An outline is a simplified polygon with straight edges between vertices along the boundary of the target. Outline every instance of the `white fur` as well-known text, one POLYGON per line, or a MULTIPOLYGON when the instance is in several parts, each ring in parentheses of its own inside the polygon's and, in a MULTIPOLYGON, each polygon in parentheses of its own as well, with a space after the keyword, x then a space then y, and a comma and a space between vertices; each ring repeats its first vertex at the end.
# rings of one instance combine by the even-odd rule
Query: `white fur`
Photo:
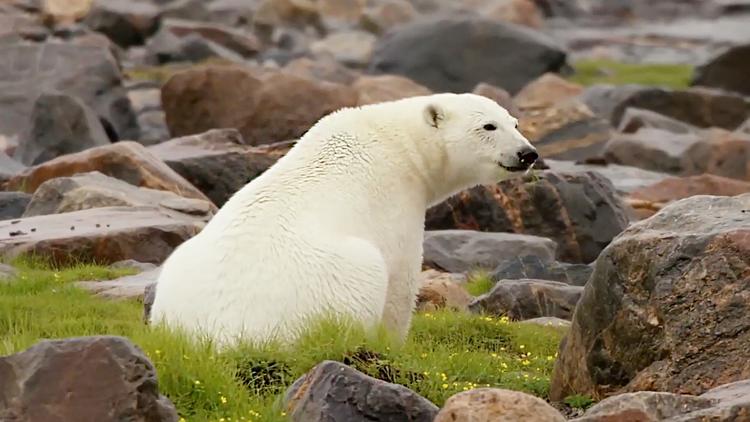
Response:
POLYGON ((220 210, 200 234, 179 246, 164 264, 157 286, 151 321, 185 329, 195 334, 205 334, 224 346, 241 339, 258 342, 270 340, 292 341, 303 320, 329 310, 347 316, 371 327, 382 322, 403 337, 408 333, 421 269, 425 209, 463 189, 512 177, 497 164, 514 167, 518 150, 531 146, 516 129, 517 120, 493 101, 471 94, 436 94, 338 111, 324 118, 308 131, 289 153, 259 177, 237 192, 220 210), (499 127, 493 132, 482 128, 489 122, 499 127))

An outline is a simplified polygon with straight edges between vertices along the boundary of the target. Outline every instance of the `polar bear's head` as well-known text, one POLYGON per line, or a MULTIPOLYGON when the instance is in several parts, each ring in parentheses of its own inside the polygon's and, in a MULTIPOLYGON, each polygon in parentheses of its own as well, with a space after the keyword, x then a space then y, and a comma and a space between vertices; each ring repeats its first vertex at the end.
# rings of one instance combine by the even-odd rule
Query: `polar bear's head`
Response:
POLYGON ((446 176, 463 187, 478 184, 491 184, 526 172, 534 164, 538 157, 537 151, 518 130, 518 121, 493 100, 474 94, 438 94, 424 97, 423 118, 431 139, 439 143, 444 152, 446 176))

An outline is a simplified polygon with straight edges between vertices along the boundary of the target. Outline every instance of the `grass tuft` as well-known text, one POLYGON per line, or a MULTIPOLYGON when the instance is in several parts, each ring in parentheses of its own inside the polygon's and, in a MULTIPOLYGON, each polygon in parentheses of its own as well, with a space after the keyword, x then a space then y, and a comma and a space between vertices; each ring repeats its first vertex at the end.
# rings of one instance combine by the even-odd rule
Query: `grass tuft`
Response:
POLYGON ((473 296, 479 296, 483 294, 487 293, 493 288, 495 284, 490 277, 489 273, 485 271, 477 271, 470 274, 468 281, 465 287, 469 294, 473 296))
POLYGON ((585 86, 596 84, 612 84, 616 85, 631 84, 637 84, 666 87, 677 89, 683 89, 688 87, 693 73, 693 68, 687 65, 671 64, 632 64, 606 60, 580 60, 574 64, 575 74, 568 79, 585 86))
POLYGON ((97 335, 118 335, 128 337, 146 353, 157 368, 161 392, 173 401, 185 421, 285 421, 281 400, 288 386, 322 360, 340 361, 376 378, 405 385, 440 406, 451 394, 479 387, 496 387, 523 391, 546 398, 558 344, 563 334, 561 329, 513 323, 506 319, 444 311, 415 315, 410 337, 404 342, 396 342, 383 331, 372 334, 343 322, 323 321, 311 325, 294 346, 264 345, 243 345, 217 353, 209 343, 192 341, 186 336, 160 327, 148 327, 141 322, 142 306, 138 301, 104 301, 76 288, 73 281, 109 279, 131 273, 127 270, 81 265, 66 269, 50 267, 42 263, 20 260, 14 263, 19 270, 17 279, 0 284, 0 354, 11 354, 27 348, 42 339, 97 335))

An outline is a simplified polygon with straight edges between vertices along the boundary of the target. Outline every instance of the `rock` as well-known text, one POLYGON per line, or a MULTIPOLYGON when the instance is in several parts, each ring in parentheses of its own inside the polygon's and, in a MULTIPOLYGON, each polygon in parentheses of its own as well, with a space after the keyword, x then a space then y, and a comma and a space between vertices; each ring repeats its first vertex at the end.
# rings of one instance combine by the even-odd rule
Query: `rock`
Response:
POLYGON ((144 263, 130 259, 126 259, 128 260, 119 261, 112 264, 109 267, 113 269, 134 269, 140 272, 144 272, 152 270, 158 267, 154 264, 148 263, 144 263))
POLYGON ((508 233, 493 233, 463 230, 425 231, 424 250, 424 262, 428 267, 456 273, 462 273, 479 269, 490 269, 495 267, 501 262, 513 256, 528 254, 541 256, 551 260, 555 258, 556 244, 552 240, 534 236, 508 233))
POLYGON ((154 367, 142 350, 123 337, 97 336, 42 341, 22 352, 0 358, 0 415, 1 420, 45 421, 49 422, 80 421, 132 420, 148 422, 178 422, 178 414, 171 402, 159 392, 157 377, 154 367), (41 379, 55 379, 55 383, 37 382, 41 379), (80 376, 83 374, 95 374, 95 376, 80 376))
POLYGON ((376 40, 376 37, 371 33, 359 30, 350 30, 333 33, 320 40, 316 41, 311 44, 311 52, 315 55, 329 55, 339 62, 350 67, 361 68, 365 67, 369 62, 371 58, 376 40))
POLYGON ((634 108, 626 109, 618 129, 619 133, 635 133, 644 128, 652 128, 678 134, 683 134, 698 133, 698 128, 675 119, 664 116, 652 111, 634 108))
POLYGON ((484 96, 493 100, 508 111, 512 116, 519 117, 521 113, 519 109, 514 102, 512 97, 508 92, 501 88, 485 83, 479 83, 472 92, 475 94, 484 96))
POLYGON ((653 172, 636 167, 613 164, 600 165, 594 164, 582 164, 565 161, 548 159, 544 161, 552 171, 564 173, 591 172, 595 172, 607 178, 613 185, 618 193, 625 194, 633 191, 659 182, 669 177, 666 173, 653 172))
POLYGON ((542 27, 543 21, 543 15, 533 0, 510 0, 492 4, 494 5, 486 10, 488 17, 499 20, 529 27, 537 29, 542 27))
POLYGON ((296 76, 309 79, 329 82, 341 84, 351 84, 358 78, 358 74, 353 70, 346 67, 337 62, 332 57, 317 57, 315 60, 305 57, 289 61, 283 68, 285 72, 296 76))
POLYGON ((48 92, 43 92, 35 102, 31 114, 29 131, 25 139, 15 151, 15 158, 22 163, 28 165, 37 165, 62 155, 79 152, 93 147, 109 145, 110 141, 97 115, 77 98, 63 94, 48 92))
POLYGON ((18 218, 22 216, 27 206, 31 199, 31 195, 21 192, 0 192, 0 220, 8 220, 18 218))
POLYGON ((568 329, 571 325, 570 321, 554 317, 540 317, 538 318, 534 318, 522 321, 519 323, 527 324, 531 324, 546 327, 552 327, 557 328, 568 329))
POLYGON ((179 212, 209 220, 218 209, 209 201, 182 197, 169 191, 140 188, 126 182, 104 175, 98 171, 97 172, 80 173, 70 177, 62 177, 49 180, 40 185, 34 193, 23 215, 25 217, 64 213, 95 208, 114 207, 150 207, 179 212))
POLYGON ((588 106, 594 114, 608 121, 612 121, 613 114, 620 103, 639 92, 650 89, 650 88, 641 85, 631 84, 618 85, 600 84, 596 84, 585 88, 578 99, 588 106))
POLYGON ((322 117, 342 107, 357 105, 357 93, 350 87, 304 79, 281 72, 254 73, 247 69, 238 67, 209 67, 186 70, 175 75, 163 86, 162 97, 168 125, 173 136, 184 136, 203 132, 216 128, 236 128, 250 144, 257 145, 297 139, 322 117))
POLYGON ((541 317, 553 317, 570 320, 574 310, 583 290, 582 286, 575 286, 553 281, 524 279, 522 280, 501 280, 497 282, 491 291, 478 297, 469 305, 469 309, 475 313, 509 317, 514 320, 522 320, 541 317))
POLYGON ((636 91, 619 103, 612 112, 612 122, 613 126, 619 126, 626 110, 631 107, 649 110, 690 124, 702 128, 716 127, 733 130, 745 121, 750 115, 750 100, 736 94, 727 93, 698 88, 676 91, 660 88, 650 88, 636 91))
POLYGON ((532 255, 524 255, 509 258, 498 264, 490 274, 490 278, 495 282, 502 280, 537 279, 561 282, 570 285, 577 286, 581 286, 585 285, 594 269, 590 265, 561 263, 553 260, 548 260, 543 257, 532 255))
POLYGON ((0 263, 0 283, 7 283, 13 281, 19 272, 13 267, 9 265, 0 263))
POLYGON ((143 307, 144 305, 143 320, 144 324, 148 325, 150 321, 150 316, 152 307, 155 300, 156 289, 157 285, 156 282, 146 286, 144 292, 143 307))
POLYGON ((23 134, 27 129, 34 104, 40 93, 56 91, 78 98, 86 105, 94 110, 98 116, 110 124, 118 139, 138 139, 139 131, 133 111, 122 86, 122 75, 118 64, 109 47, 92 43, 80 44, 69 42, 48 41, 43 43, 7 44, 0 44, 0 57, 4 58, 0 71, 0 107, 3 111, 0 115, 0 133, 11 136, 23 134))
POLYGON ((86 16, 91 7, 93 0, 43 0, 41 3, 42 7, 41 12, 45 19, 56 24, 70 24, 86 16))
POLYGON ((727 91, 734 92, 750 97, 750 83, 746 76, 750 71, 750 44, 745 44, 728 47, 702 65, 697 67, 694 74, 692 85, 696 85, 722 89, 727 91))
POLYGON ((357 91, 359 99, 358 105, 365 105, 401 99, 415 96, 430 95, 431 91, 423 86, 416 83, 405 77, 393 75, 365 76, 360 77, 353 83, 352 87, 357 91))
POLYGON ((30 253, 39 255, 61 265, 82 262, 95 262, 99 264, 107 264, 127 259, 156 264, 164 261, 177 246, 198 233, 205 224, 198 219, 174 212, 170 213, 157 209, 145 207, 110 207, 86 210, 54 215, 30 217, 19 220, 0 221, 0 254, 11 258, 30 253))
POLYGON ((625 206, 615 193, 612 184, 597 172, 569 173, 540 172, 540 180, 533 182, 529 176, 502 182, 494 186, 481 186, 462 192, 427 211, 426 230, 462 229, 489 232, 504 232, 521 233, 550 238, 558 243, 558 257, 565 262, 578 263, 589 263, 596 259, 602 249, 627 226, 628 222, 625 206))
POLYGON ((378 35, 380 35, 392 28, 410 22, 416 18, 418 13, 412 4, 406 0, 382 0, 368 5, 364 11, 359 24, 365 29, 378 35))
POLYGON ((700 195, 729 196, 734 196, 750 192, 750 183, 708 174, 698 176, 682 177, 671 177, 653 185, 636 190, 630 193, 628 201, 632 206, 643 209, 641 216, 645 218, 651 216, 668 204, 678 200, 700 195))
POLYGON ((542 106, 549 106, 557 104, 575 97, 581 94, 584 91, 582 86, 568 81, 554 73, 546 73, 528 84, 514 97, 514 102, 522 108, 530 108, 542 106))
POLYGON ((287 392, 285 398, 285 408, 292 422, 311 422, 316 421, 345 422, 357 420, 432 422, 438 412, 437 406, 403 386, 374 379, 338 362, 324 361, 316 366, 307 374, 298 380, 287 392))
POLYGON ((433 270, 422 273, 422 283, 417 298, 416 310, 420 312, 425 312, 434 311, 440 309, 450 309, 456 311, 466 311, 470 302, 472 301, 472 297, 465 289, 462 285, 451 280, 456 279, 465 281, 465 277, 459 274, 448 274, 444 275, 433 270))
POLYGON ((577 422, 635 421, 657 421, 668 420, 694 411, 708 408, 713 404, 711 400, 705 399, 695 396, 656 392, 638 392, 615 396, 604 400, 590 408, 582 418, 573 419, 577 422))
POLYGON ((572 328, 560 347, 560 357, 555 365, 550 394, 551 400, 560 400, 573 392, 602 398, 616 392, 659 391, 686 394, 700 394, 715 386, 747 378, 750 373, 748 342, 750 338, 746 293, 750 287, 750 217, 750 194, 732 197, 697 196, 670 204, 653 217, 632 225, 605 249, 599 258, 574 315, 572 328))
POLYGON ((260 41, 251 33, 216 24, 178 19, 165 19, 161 26, 161 30, 176 38, 181 39, 194 35, 201 37, 238 55, 247 58, 252 57, 259 53, 262 47, 260 41))
POLYGON ((239 63, 243 62, 243 57, 235 52, 216 43, 196 32, 190 32, 181 36, 176 35, 166 28, 163 28, 147 41, 144 62, 154 66, 159 66, 172 63, 197 63, 211 61, 218 62, 239 63))
POLYGON ((565 418, 556 410, 543 400, 522 392, 499 389, 479 388, 457 394, 449 398, 433 422, 468 422, 489 421, 506 422, 517 421, 564 422, 565 418))
POLYGON ((535 31, 511 24, 461 16, 457 17, 426 19, 403 25, 395 28, 378 41, 369 70, 373 73, 401 74, 436 92, 461 92, 470 91, 479 83, 483 82, 502 87, 514 94, 533 79, 547 72, 557 72, 566 65, 566 53, 553 40, 535 31), (524 55, 510 55, 507 51, 523 51, 524 55))
POLYGON ((201 134, 177 138, 149 147, 151 153, 164 160, 166 164, 200 190, 218 206, 222 206, 234 193, 272 166, 282 154, 272 151, 267 151, 247 146, 241 134, 233 129, 215 129, 201 134))
POLYGON ((719 129, 703 131, 699 133, 677 134, 657 129, 644 128, 633 134, 617 134, 606 144, 603 157, 609 162, 640 167, 649 170, 681 175, 694 175, 706 173, 742 180, 750 180, 750 167, 747 162, 750 158, 750 136, 724 131, 719 129))
POLYGON ((76 285, 100 297, 110 299, 124 299, 144 301, 147 287, 156 284, 161 268, 156 268, 139 274, 122 277, 113 280, 93 281, 85 281, 77 282, 76 285))
POLYGON ((147 39, 155 33, 160 23, 160 11, 157 6, 148 2, 135 2, 127 0, 95 0, 90 12, 85 19, 84 24, 93 30, 104 34, 120 47, 127 48, 132 46, 143 45, 147 39))
POLYGON ((71 176, 75 174, 95 171, 124 181, 136 186, 160 190, 170 191, 184 197, 203 200, 209 200, 203 194, 140 144, 128 141, 124 141, 106 146, 94 148, 74 154, 65 155, 28 169, 8 181, 4 185, 5 190, 22 189, 27 192, 33 192, 44 182, 54 178, 71 176))
POLYGON ((0 180, 4 181, 9 179, 15 176, 19 173, 23 171, 26 167, 20 163, 19 163, 0 150, 0 180))

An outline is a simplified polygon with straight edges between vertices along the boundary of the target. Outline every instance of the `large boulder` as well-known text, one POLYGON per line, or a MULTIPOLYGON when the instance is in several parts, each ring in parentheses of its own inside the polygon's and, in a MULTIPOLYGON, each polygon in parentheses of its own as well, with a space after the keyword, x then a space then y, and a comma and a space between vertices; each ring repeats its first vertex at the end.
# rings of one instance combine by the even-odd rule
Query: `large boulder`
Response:
POLYGON ((299 138, 322 117, 342 107, 356 105, 358 98, 356 91, 350 87, 302 78, 280 71, 259 71, 233 66, 207 66, 184 71, 173 76, 164 86, 162 92, 162 101, 170 131, 173 136, 183 136, 202 133, 211 129, 237 128, 251 146, 289 140, 299 138))
POLYGON ((750 286, 750 194, 733 197, 697 196, 671 204, 652 217, 631 226, 608 246, 599 258, 574 314, 572 328, 560 347, 560 355, 554 370, 550 394, 551 400, 560 400, 573 393, 602 397, 618 392, 649 390, 699 395, 712 387, 750 377, 750 318, 750 302, 747 298, 750 286))
POLYGON ((538 279, 543 280, 556 281, 575 286, 582 286, 586 284, 593 270, 592 265, 562 263, 539 256, 535 255, 519 255, 507 259, 499 263, 492 271, 489 275, 490 279, 496 283, 502 280, 538 279))
POLYGON ((20 162, 27 165, 36 165, 66 154, 78 152, 98 146, 108 145, 110 140, 97 115, 79 99, 65 94, 44 92, 35 101, 30 118, 30 126, 23 142, 16 148, 14 156, 20 162))
POLYGON ((18 218, 22 216, 31 199, 31 195, 21 192, 0 192, 0 220, 6 220, 18 218))
POLYGON ((469 305, 469 309, 476 313, 500 316, 506 316, 514 320, 524 320, 542 317, 554 317, 567 320, 571 319, 574 310, 583 290, 582 286, 572 286, 561 282, 541 280, 521 279, 523 280, 501 280, 497 282, 491 291, 478 297, 469 305))
POLYGON ((95 0, 91 9, 83 23, 93 30, 104 34, 120 47, 127 48, 132 46, 144 44, 147 39, 156 32, 160 23, 160 8, 149 2, 141 2, 125 0, 95 0))
POLYGON ((544 162, 549 168, 552 171, 563 173, 594 172, 600 174, 609 180, 613 185, 618 193, 625 194, 633 191, 659 182, 671 176, 665 173, 649 171, 633 166, 625 166, 611 163, 603 164, 585 164, 559 160, 545 159, 544 162))
POLYGON ((432 422, 439 409, 434 404, 403 386, 386 382, 372 378, 338 362, 324 361, 294 383, 285 396, 285 408, 292 422, 314 422, 318 421, 343 422, 362 420, 371 420, 397 422, 432 422))
POLYGON ((136 186, 170 191, 182 196, 196 199, 207 200, 207 197, 139 143, 128 141, 124 141, 106 146, 93 148, 74 154, 68 154, 27 169, 20 174, 7 181, 3 187, 7 190, 17 189, 27 192, 33 192, 44 182, 54 178, 71 176, 76 174, 95 171, 124 181, 136 186))
POLYGON ((482 422, 486 421, 509 422, 515 421, 564 422, 565 418, 553 407, 541 399, 522 392, 499 389, 479 388, 457 394, 449 398, 433 422, 482 422))
POLYGON ((628 225, 628 219, 625 206, 609 180, 595 172, 561 173, 547 171, 540 174, 540 180, 535 181, 529 176, 508 180, 493 186, 480 186, 462 192, 427 211, 426 226, 428 230, 464 229, 491 232, 506 232, 528 234, 554 239, 558 245, 558 256, 562 261, 574 263, 588 263, 593 261, 610 241, 628 225))
POLYGON ((646 88, 636 90, 621 101, 614 109, 611 117, 613 126, 619 126, 625 113, 628 108, 638 108, 652 111, 690 124, 702 128, 718 127, 729 130, 733 130, 743 123, 750 115, 750 100, 740 95, 702 88, 692 88, 685 90, 671 90, 663 88, 646 88))
POLYGON ((723 89, 732 92, 736 92, 746 96, 750 96, 750 81, 747 76, 750 72, 750 44, 744 44, 727 48, 696 69, 692 83, 694 85, 704 86, 723 89))
POLYGON ((47 41, 43 43, 13 43, 0 45, 0 55, 3 59, 0 65, 0 107, 3 111, 0 115, 0 134, 22 136, 29 124, 28 118, 40 93, 45 92, 56 91, 79 98, 82 102, 95 111, 98 116, 110 124, 119 139, 138 140, 139 130, 136 119, 122 84, 122 75, 118 62, 108 47, 96 43, 47 41))
POLYGON ((53 215, 29 217, 18 220, 0 221, 0 254, 8 258, 14 258, 24 254, 38 255, 60 265, 67 265, 82 262, 93 262, 105 264, 131 259, 143 262, 158 264, 163 262, 177 246, 199 233, 206 223, 201 219, 176 212, 148 207, 106 207, 53 215))
POLYGON ((424 264, 429 267, 451 272, 459 273, 474 270, 495 268, 499 263, 511 257, 529 255, 540 256, 548 260, 554 259, 556 251, 556 245, 554 241, 541 237, 510 233, 492 233, 462 230, 425 231, 424 248, 424 264))
POLYGON ((284 148, 280 151, 268 148, 257 148, 246 145, 243 136, 235 129, 215 129, 201 134, 177 138, 149 147, 150 152, 160 158, 171 168, 200 190, 218 206, 222 206, 233 194, 273 165, 288 149, 284 148))
POLYGON ((178 422, 177 410, 168 399, 159 393, 157 376, 153 365, 141 350, 127 339, 120 337, 101 336, 73 338, 61 340, 45 340, 20 353, 0 358, 0 421, 41 421, 50 422, 127 420, 147 422, 178 422))
POLYGON ((70 177, 62 177, 49 180, 40 185, 31 198, 23 215, 25 217, 63 213, 95 208, 100 208, 117 206, 124 207, 138 207, 147 206, 186 214, 209 219, 217 209, 210 201, 183 197, 169 191, 141 188, 98 172, 80 173, 70 177))
POLYGON ((499 86, 514 94, 533 79, 548 72, 559 72, 566 65, 566 52, 555 41, 540 33, 517 25, 480 18, 459 16, 455 17, 426 19, 396 27, 378 41, 369 70, 373 73, 387 73, 404 75, 436 92, 469 92, 479 83, 484 82, 499 86))

